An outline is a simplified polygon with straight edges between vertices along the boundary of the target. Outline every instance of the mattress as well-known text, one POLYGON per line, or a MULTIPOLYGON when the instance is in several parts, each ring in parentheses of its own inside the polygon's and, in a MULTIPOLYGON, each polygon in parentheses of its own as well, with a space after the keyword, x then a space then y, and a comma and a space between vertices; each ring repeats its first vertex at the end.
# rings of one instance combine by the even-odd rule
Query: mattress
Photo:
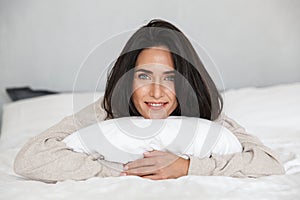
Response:
POLYGON ((278 153, 286 171, 286 175, 276 175, 257 178, 236 178, 220 176, 187 176, 176 179, 154 181, 133 176, 100 178, 94 178, 84 181, 74 181, 70 180, 51 184, 29 180, 19 176, 13 172, 13 162, 17 153, 28 139, 40 133, 52 125, 58 122, 65 116, 90 103, 91 99, 97 99, 103 93, 84 93, 76 94, 76 99, 80 101, 80 106, 74 107, 74 94, 58 94, 23 100, 6 104, 3 108, 3 118, 0 142, 0 199, 75 199, 175 199, 278 199, 282 200, 289 199, 299 199, 300 193, 300 83, 293 83, 260 88, 250 87, 225 91, 222 95, 224 99, 224 112, 244 127, 250 133, 260 138, 263 143, 278 153))

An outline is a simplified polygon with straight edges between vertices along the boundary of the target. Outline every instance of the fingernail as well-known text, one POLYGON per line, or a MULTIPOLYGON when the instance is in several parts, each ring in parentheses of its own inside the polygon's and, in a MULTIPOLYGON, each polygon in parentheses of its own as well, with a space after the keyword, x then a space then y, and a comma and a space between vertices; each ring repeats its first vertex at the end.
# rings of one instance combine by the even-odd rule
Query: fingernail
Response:
POLYGON ((120 173, 120 176, 124 176, 128 175, 124 172, 120 173))
POLYGON ((146 151, 145 153, 144 151, 144 155, 146 155, 150 153, 151 152, 146 151))
POLYGON ((128 170, 128 166, 124 166, 123 170, 126 170, 124 171, 128 170))

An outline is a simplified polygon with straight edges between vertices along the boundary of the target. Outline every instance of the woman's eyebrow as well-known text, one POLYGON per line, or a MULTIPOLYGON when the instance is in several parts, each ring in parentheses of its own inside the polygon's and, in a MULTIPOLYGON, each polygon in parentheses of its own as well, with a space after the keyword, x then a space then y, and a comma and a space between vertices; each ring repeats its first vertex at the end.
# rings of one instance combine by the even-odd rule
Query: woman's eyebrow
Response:
MULTIPOLYGON (((151 74, 153 74, 153 72, 149 70, 143 69, 138 69, 134 71, 137 72, 141 72, 139 71, 151 74)), ((172 71, 166 71, 162 73, 164 74, 171 74, 175 73, 175 70, 170 70, 172 71)))
POLYGON ((135 71, 135 72, 139 72, 139 71, 151 74, 153 74, 153 72, 145 69, 138 69, 136 70, 135 71))
POLYGON ((174 74, 175 72, 175 70, 170 70, 172 71, 166 71, 162 73, 164 74, 174 74))

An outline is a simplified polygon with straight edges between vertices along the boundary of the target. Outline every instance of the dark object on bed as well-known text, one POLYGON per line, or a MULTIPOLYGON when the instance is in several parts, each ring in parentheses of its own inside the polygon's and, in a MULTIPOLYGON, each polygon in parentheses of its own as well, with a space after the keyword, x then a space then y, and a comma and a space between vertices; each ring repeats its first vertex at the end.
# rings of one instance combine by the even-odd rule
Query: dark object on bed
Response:
POLYGON ((8 95, 12 101, 15 101, 23 99, 31 98, 40 96, 53 94, 57 94, 59 92, 54 91, 44 90, 33 90, 29 87, 16 87, 12 88, 6 88, 6 91, 8 95))

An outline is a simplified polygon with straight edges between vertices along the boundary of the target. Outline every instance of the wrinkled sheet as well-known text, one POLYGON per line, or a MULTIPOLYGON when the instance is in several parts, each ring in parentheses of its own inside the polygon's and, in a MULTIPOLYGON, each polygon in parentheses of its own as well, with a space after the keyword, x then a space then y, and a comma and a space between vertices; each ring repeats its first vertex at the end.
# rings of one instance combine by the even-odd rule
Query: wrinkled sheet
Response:
MULTIPOLYGON (((223 95, 225 103, 224 112, 229 116, 245 127, 248 132, 260 138, 264 144, 270 147, 279 154, 286 170, 286 174, 262 177, 257 179, 251 178, 238 178, 215 176, 188 176, 175 179, 154 181, 132 176, 124 177, 94 178, 84 181, 66 181, 53 184, 49 184, 25 179, 15 174, 12 169, 14 157, 27 138, 22 136, 20 140, 12 139, 10 142, 9 137, 0 139, 0 199, 39 199, 142 199, 245 199, 278 199, 282 200, 289 199, 298 199, 300 195, 300 83, 281 85, 263 88, 245 88, 226 91, 223 95)), ((25 133, 29 130, 39 133, 42 127, 38 130, 33 130, 27 127, 14 127, 14 131, 24 130, 25 133)), ((13 128, 7 125, 4 125, 5 136, 16 133, 9 133, 13 128)), ((29 120, 31 116, 27 114, 26 118, 29 120)), ((14 109, 6 109, 5 113, 14 109)), ((13 108, 13 105, 9 105, 8 107, 13 108)), ((28 106, 28 101, 24 102, 28 106)), ((53 109, 50 105, 48 109, 53 109)), ((60 95, 59 98, 65 98, 60 95)), ((11 120, 6 117, 5 120, 11 120)))

